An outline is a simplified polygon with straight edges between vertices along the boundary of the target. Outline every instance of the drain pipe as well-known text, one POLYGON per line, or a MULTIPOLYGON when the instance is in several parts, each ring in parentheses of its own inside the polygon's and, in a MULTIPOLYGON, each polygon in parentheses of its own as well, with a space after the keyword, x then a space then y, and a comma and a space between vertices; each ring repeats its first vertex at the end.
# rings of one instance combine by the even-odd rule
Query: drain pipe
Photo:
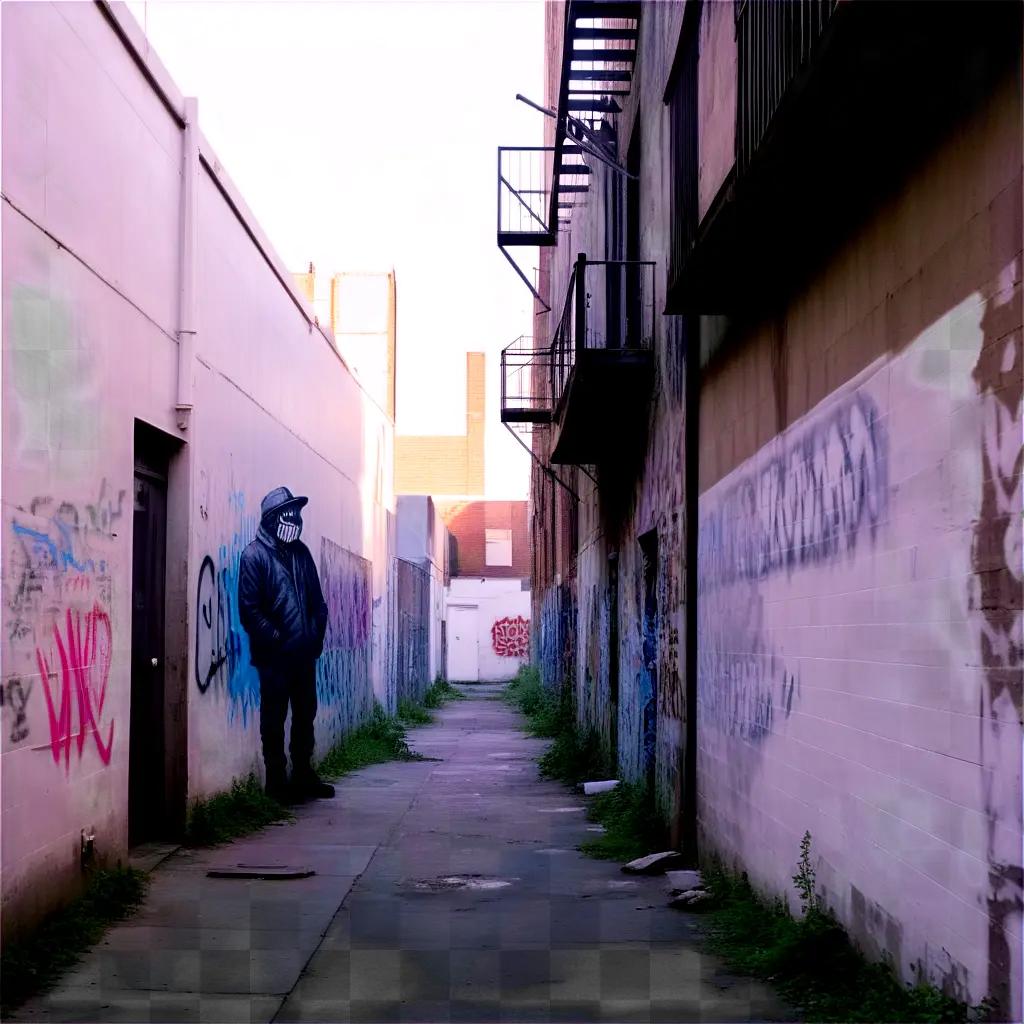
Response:
POLYGON ((193 404, 193 367, 197 317, 196 312, 197 196, 198 188, 199 158, 197 112, 197 98, 189 97, 184 100, 185 121, 183 139, 182 180, 182 207, 179 261, 180 279, 176 413, 178 427, 183 433, 189 429, 193 404))
POLYGON ((685 591, 687 598, 685 608, 685 690, 686 710, 682 813, 682 848, 689 862, 696 866, 698 861, 697 796, 697 736, 698 600, 698 557, 699 433, 700 365, 700 317, 687 315, 683 322, 685 334, 685 417, 684 434, 685 552, 685 591))

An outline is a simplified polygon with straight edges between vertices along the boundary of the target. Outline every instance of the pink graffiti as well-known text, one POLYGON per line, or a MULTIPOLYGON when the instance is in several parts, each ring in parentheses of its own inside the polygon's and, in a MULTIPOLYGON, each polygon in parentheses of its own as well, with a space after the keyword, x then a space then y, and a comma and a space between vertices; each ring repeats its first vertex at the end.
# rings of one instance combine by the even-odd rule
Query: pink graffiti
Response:
POLYGON ((528 656, 529 650, 529 620, 521 616, 506 617, 495 622, 492 627, 492 643, 494 651, 498 656, 523 658, 528 656))
POLYGON ((109 615, 97 604, 84 617, 84 631, 82 612, 67 611, 64 637, 56 624, 53 632, 60 663, 59 710, 56 705, 54 690, 57 684, 57 673, 49 667, 55 662, 52 647, 48 657, 38 647, 36 653, 47 704, 53 761, 58 765, 63 751, 66 772, 70 769, 73 728, 73 703, 77 703, 77 749, 79 761, 82 756, 87 734, 91 733, 102 764, 110 764, 115 723, 110 722, 105 742, 100 732, 112 656, 112 631, 109 615))

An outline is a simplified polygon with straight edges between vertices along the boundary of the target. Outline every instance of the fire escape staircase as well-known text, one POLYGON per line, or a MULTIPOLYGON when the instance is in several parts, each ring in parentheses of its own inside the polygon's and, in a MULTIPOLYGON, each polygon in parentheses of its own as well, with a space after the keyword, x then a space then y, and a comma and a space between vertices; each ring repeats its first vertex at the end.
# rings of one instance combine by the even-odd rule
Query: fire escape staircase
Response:
POLYGON ((556 121, 554 147, 498 147, 497 246, 546 313, 550 308, 508 249, 527 246, 556 246, 560 227, 567 224, 573 208, 589 191, 594 160, 618 166, 610 120, 622 110, 618 101, 629 94, 635 65, 641 0, 572 0, 567 4, 557 111, 537 107, 556 121))

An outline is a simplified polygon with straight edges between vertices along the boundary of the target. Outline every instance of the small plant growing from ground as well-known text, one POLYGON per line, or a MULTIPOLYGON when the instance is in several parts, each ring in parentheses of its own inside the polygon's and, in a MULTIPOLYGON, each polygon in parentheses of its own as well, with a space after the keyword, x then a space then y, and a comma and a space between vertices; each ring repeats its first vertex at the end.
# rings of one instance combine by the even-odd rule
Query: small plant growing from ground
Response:
POLYGON ((437 709, 452 701, 466 699, 464 694, 449 682, 439 677, 427 690, 423 699, 423 705, 429 709, 437 709))
POLYGON ((587 855, 601 859, 628 861, 665 848, 667 829, 664 821, 657 809, 653 796, 645 786, 621 782, 616 788, 591 798, 588 807, 589 820, 602 824, 605 830, 601 836, 582 845, 581 850, 587 855))
POLYGON ((811 834, 806 830, 800 845, 800 855, 797 866, 797 873, 791 878, 799 895, 802 913, 805 917, 810 913, 820 911, 820 899, 816 891, 816 875, 810 859, 811 834))
POLYGON ((517 674, 506 687, 503 694, 506 701, 516 707, 529 719, 533 718, 540 704, 547 699, 546 692, 543 687, 538 669, 533 666, 528 665, 520 668, 517 674))
POLYGON ((712 908, 702 920, 711 950, 723 957, 730 969, 769 981, 806 1021, 839 1022, 967 1022, 987 1019, 985 1005, 973 1008, 927 983, 906 986, 896 975, 890 962, 869 962, 852 944, 844 929, 824 905, 818 890, 811 855, 811 835, 805 832, 793 881, 801 903, 802 917, 793 918, 782 900, 767 900, 754 890, 745 875, 737 877, 717 862, 705 866, 702 876, 716 899, 712 908))
POLYGON ((433 721, 433 717, 423 705, 407 698, 401 698, 398 703, 397 717, 402 724, 412 726, 429 724, 433 721))
POLYGON ((82 896, 49 916, 34 930, 17 941, 5 945, 0 963, 0 1008, 4 1017, 29 998, 49 989, 64 972, 73 967, 88 948, 98 943, 109 926, 129 916, 143 901, 148 880, 145 874, 130 868, 117 867, 93 873, 82 896))
POLYGON ((405 698, 399 699, 397 717, 403 725, 429 725, 434 719, 432 712, 453 701, 466 699, 464 694, 446 680, 439 677, 425 692, 421 701, 415 701, 405 698))
POLYGON ((404 728, 399 719, 388 715, 378 704, 369 720, 345 736, 325 757, 317 768, 323 777, 333 779, 366 766, 391 761, 405 761, 422 760, 423 758, 409 749, 404 728))
POLYGON ((572 785, 594 778, 606 776, 608 760, 596 731, 581 729, 577 722, 570 690, 564 686, 560 693, 543 687, 538 670, 532 666, 524 666, 504 690, 504 699, 522 712, 527 720, 527 730, 532 736, 554 740, 552 744, 539 760, 539 767, 544 776, 572 785))
POLYGON ((292 819, 293 815, 281 804, 267 796, 256 776, 251 773, 246 779, 234 781, 229 791, 205 800, 193 803, 188 812, 184 841, 188 846, 208 846, 238 838, 275 822, 292 819))
MULTIPOLYGON (((578 723, 569 687, 559 693, 543 688, 537 668, 527 665, 505 689, 505 698, 527 717, 527 729, 531 735, 554 741, 537 762, 542 775, 574 787, 584 781, 610 778, 614 773, 613 764, 596 730, 582 728, 578 723)), ((621 784, 615 789, 591 798, 587 808, 590 819, 605 826, 604 835, 580 847, 585 854, 597 858, 630 860, 664 847, 667 829, 651 794, 644 786, 621 784)))

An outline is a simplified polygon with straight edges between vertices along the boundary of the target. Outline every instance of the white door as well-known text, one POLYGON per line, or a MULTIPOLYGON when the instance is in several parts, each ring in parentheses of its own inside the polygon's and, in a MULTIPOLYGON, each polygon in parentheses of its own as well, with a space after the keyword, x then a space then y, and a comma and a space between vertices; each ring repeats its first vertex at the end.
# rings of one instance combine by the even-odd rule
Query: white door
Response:
POLYGON ((477 681, 479 677, 479 644, 477 620, 477 608, 473 606, 448 606, 448 616, 447 643, 448 649, 448 679, 452 681, 477 681))

